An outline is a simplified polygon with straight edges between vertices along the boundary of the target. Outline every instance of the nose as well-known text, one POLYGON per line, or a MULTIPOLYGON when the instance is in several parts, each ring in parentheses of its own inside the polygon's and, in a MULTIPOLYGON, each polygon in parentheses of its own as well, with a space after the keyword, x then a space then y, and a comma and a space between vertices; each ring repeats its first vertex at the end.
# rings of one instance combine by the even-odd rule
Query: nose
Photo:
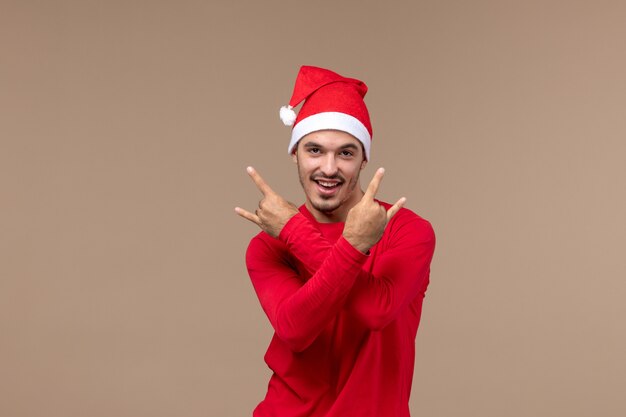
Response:
POLYGON ((334 153, 328 153, 323 160, 320 168, 322 173, 327 177, 331 177, 337 174, 337 166, 334 153))

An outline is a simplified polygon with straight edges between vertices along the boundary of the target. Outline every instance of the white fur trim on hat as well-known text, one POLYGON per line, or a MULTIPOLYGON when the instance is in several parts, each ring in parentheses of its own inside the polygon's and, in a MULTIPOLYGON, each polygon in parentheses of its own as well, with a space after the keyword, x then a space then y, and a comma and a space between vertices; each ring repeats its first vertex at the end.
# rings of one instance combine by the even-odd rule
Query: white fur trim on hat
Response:
POLYGON ((343 131, 350 134, 360 141, 363 145, 366 159, 370 160, 371 137, 367 129, 361 121, 350 115, 338 112, 325 112, 312 115, 298 122, 292 131, 291 140, 287 150, 290 155, 300 139, 310 133, 321 130, 336 130, 343 131))

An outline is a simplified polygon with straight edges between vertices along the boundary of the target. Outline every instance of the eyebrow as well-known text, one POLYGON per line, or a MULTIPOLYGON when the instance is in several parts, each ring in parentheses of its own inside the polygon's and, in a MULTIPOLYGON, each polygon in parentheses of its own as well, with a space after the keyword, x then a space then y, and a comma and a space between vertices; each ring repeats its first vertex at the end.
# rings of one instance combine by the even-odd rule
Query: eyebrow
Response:
MULTIPOLYGON (((314 147, 319 148, 324 148, 324 146, 312 141, 311 141, 304 144, 302 145, 305 147, 310 148, 314 147)), ((351 149, 358 150, 358 148, 355 144, 349 143, 338 148, 342 150, 347 149, 351 149)))

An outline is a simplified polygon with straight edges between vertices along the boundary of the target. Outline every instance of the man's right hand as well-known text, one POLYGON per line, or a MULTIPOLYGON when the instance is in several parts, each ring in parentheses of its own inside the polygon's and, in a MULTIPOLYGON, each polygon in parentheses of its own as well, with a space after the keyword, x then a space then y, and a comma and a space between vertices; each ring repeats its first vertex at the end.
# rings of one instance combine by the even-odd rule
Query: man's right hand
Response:
POLYGON ((278 237, 282 229, 289 220, 295 215, 299 213, 298 208, 275 192, 271 188, 254 168, 248 166, 247 171, 251 178, 264 196, 259 203, 259 208, 253 213, 239 207, 235 207, 235 212, 242 217, 258 225, 265 232, 274 237, 278 237))
POLYGON ((387 210, 374 200, 384 173, 384 169, 379 167, 362 198, 348 213, 343 233, 344 238, 354 247, 363 253, 367 253, 371 247, 375 245, 381 238, 388 222, 400 209, 406 201, 405 197, 400 198, 392 207, 387 210))

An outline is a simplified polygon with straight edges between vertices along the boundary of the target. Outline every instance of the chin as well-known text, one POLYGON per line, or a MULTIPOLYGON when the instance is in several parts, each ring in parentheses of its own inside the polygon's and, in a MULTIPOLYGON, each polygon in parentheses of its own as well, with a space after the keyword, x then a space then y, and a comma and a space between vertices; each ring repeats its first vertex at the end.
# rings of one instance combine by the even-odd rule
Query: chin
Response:
POLYGON ((317 210, 324 213, 331 213, 340 208, 342 204, 341 199, 335 198, 327 200, 319 197, 315 199, 310 199, 312 206, 317 210))
POLYGON ((333 212, 339 208, 341 204, 315 204, 314 202, 313 206, 315 209, 323 213, 327 213, 329 214, 333 212))

